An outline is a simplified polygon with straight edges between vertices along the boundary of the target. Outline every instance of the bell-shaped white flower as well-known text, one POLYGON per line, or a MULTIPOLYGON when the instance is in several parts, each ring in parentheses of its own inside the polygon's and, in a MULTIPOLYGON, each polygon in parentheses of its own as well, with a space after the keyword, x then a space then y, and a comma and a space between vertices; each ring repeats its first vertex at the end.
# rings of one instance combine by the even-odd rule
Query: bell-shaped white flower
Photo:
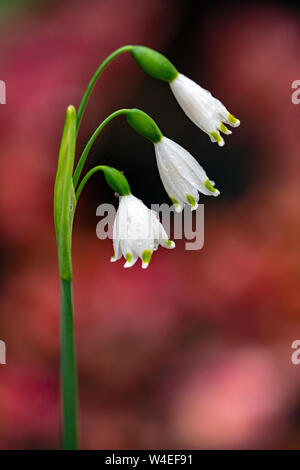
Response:
POLYGON ((153 251, 157 250, 159 245, 169 249, 175 247, 175 243, 168 238, 168 236, 159 220, 158 216, 156 212, 147 208, 141 200, 130 194, 131 195, 121 196, 118 210, 115 219, 113 229, 113 237, 114 255, 111 259, 112 262, 117 261, 123 255, 126 260, 124 267, 127 268, 133 266, 139 257, 142 261, 142 268, 147 268, 151 258, 153 251))
POLYGON ((218 190, 214 188, 214 182, 209 179, 204 170, 191 154, 179 145, 166 137, 162 137, 160 141, 154 144, 158 168, 162 182, 168 194, 174 205, 177 212, 182 211, 184 204, 189 204, 192 210, 197 209, 198 205, 199 195, 198 191, 206 195, 217 196, 220 194, 218 190))
POLYGON ((217 142, 219 146, 224 146, 224 141, 220 134, 219 130, 228 136, 231 132, 224 124, 224 122, 232 127, 236 127, 240 125, 240 121, 232 115, 220 101, 212 96, 210 92, 203 88, 192 80, 182 74, 179 73, 175 79, 170 82, 171 89, 177 101, 187 116, 201 129, 208 134, 212 142, 217 142))

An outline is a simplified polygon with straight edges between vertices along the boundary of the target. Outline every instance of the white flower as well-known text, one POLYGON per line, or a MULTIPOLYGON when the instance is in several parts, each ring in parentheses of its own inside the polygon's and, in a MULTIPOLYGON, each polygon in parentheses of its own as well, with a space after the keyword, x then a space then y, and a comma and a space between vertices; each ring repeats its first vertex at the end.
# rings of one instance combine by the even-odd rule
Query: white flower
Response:
POLYGON ((151 258, 153 251, 157 250, 159 244, 166 248, 175 248, 175 243, 169 240, 168 236, 159 220, 157 213, 147 208, 141 200, 131 194, 126 196, 121 196, 119 206, 114 223, 113 230, 113 237, 114 255, 111 259, 112 262, 117 261, 123 255, 126 260, 124 267, 127 268, 133 266, 139 256, 142 261, 142 268, 147 268, 151 258))
POLYGON ((192 80, 181 74, 180 73, 170 84, 173 94, 186 115, 201 129, 208 134, 212 142, 217 142, 219 146, 224 146, 224 141, 220 134, 219 130, 228 135, 232 132, 226 128, 223 121, 233 127, 236 127, 240 125, 240 121, 233 116, 220 101, 212 96, 210 92, 206 90, 192 80))
POLYGON ((192 210, 197 209, 199 197, 198 191, 206 195, 218 196, 220 194, 218 190, 214 188, 214 182, 209 180, 204 170, 191 154, 179 145, 166 137, 163 137, 160 142, 154 144, 158 168, 162 182, 166 190, 174 205, 177 212, 181 211, 186 203, 191 205, 192 210))

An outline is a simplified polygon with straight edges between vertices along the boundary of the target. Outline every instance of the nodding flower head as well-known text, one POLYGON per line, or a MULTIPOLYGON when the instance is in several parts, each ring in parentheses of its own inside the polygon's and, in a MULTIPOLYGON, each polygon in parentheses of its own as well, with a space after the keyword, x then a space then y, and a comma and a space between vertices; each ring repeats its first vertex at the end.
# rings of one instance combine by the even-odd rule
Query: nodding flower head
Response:
POLYGON ((204 170, 191 154, 186 150, 176 143, 164 136, 152 118, 145 113, 137 109, 132 109, 127 114, 127 120, 132 127, 139 133, 150 140, 154 144, 157 163, 161 179, 165 188, 173 203, 177 212, 180 212, 183 208, 184 204, 189 204, 193 210, 197 209, 199 197, 198 191, 206 195, 218 196, 220 194, 218 190, 214 188, 214 182, 209 179, 204 170))
POLYGON ((147 208, 141 200, 131 194, 126 196, 121 196, 119 206, 114 223, 113 230, 113 235, 114 255, 111 259, 112 262, 117 261, 123 255, 126 260, 124 267, 127 268, 133 266, 139 257, 142 261, 142 268, 147 268, 149 264, 153 251, 157 250, 159 245, 169 249, 175 247, 175 243, 169 239, 162 225, 159 220, 157 213, 147 208))
POLYGON ((164 186, 175 207, 176 212, 180 212, 183 208, 185 204, 189 204, 192 210, 197 209, 199 197, 198 191, 206 195, 217 196, 221 193, 214 187, 214 182, 209 179, 204 170, 191 154, 179 145, 164 136, 159 143, 154 144, 159 173, 164 186))
POLYGON ((235 127, 239 126, 240 121, 232 115, 220 101, 212 96, 210 92, 206 90, 192 80, 177 71, 173 64, 163 55, 152 49, 141 46, 132 46, 131 53, 134 58, 139 65, 146 73, 155 78, 169 83, 174 96, 185 113, 198 127, 208 134, 212 142, 217 142, 219 146, 224 146, 224 141, 220 134, 220 131, 228 136, 232 132, 227 128, 225 124, 235 127))
POLYGON ((210 92, 206 90, 192 80, 181 74, 178 74, 176 78, 170 82, 171 89, 177 101, 187 116, 202 130, 209 135, 212 142, 217 142, 219 146, 224 146, 224 141, 220 134, 220 131, 228 136, 232 132, 225 126, 224 122, 232 127, 236 127, 240 125, 240 121, 232 115, 220 101, 212 96, 210 92))

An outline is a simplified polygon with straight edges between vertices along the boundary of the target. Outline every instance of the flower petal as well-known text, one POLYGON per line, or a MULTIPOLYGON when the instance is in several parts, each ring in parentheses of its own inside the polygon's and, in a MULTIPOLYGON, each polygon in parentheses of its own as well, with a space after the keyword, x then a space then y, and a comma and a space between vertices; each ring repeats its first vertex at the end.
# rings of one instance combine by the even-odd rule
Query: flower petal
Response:
MULTIPOLYGON (((171 89, 177 101, 190 120, 202 130, 208 134, 212 142, 217 142, 219 146, 224 146, 224 139, 219 135, 219 130, 223 132, 222 127, 222 120, 233 127, 237 127, 241 122, 231 114, 228 111, 221 101, 213 97, 211 93, 203 88, 195 82, 182 74, 179 74, 170 84, 171 89)), ((225 134, 229 135, 230 131, 226 130, 225 134)))
POLYGON ((195 211, 199 198, 198 191, 206 195, 211 195, 216 196, 220 193, 214 188, 208 188, 205 183, 209 180, 205 171, 191 154, 185 149, 167 137, 163 137, 161 141, 155 145, 155 149, 158 167, 161 178, 167 192, 175 205, 175 210, 180 211, 185 203, 189 203, 195 211), (180 203, 180 206, 176 208, 180 203))
POLYGON ((128 268, 133 266, 136 262, 138 258, 134 255, 128 252, 126 255, 126 263, 124 264, 124 268, 128 268))

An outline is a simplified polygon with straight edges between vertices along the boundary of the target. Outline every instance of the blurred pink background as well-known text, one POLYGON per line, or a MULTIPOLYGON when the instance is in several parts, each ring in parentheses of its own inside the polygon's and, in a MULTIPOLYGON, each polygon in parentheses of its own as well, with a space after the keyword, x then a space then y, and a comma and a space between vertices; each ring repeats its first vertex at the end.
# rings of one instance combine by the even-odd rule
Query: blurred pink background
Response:
MULTIPOLYGON (((300 78, 300 14, 294 3, 229 4, 223 2, 197 11, 190 2, 168 1, 109 0, 17 1, 12 4, 8 0, 0 3, 0 79, 7 83, 7 105, 0 105, 0 238, 1 274, 0 339, 7 343, 7 365, 0 365, 0 449, 59 449, 59 283, 52 213, 53 184, 66 105, 78 105, 85 87, 100 62, 116 48, 126 44, 142 44, 159 50, 170 58, 179 70, 213 92, 242 122, 221 150, 188 120, 177 105, 166 84, 151 79, 140 70, 128 54, 116 59, 101 77, 89 103, 80 132, 77 156, 100 121, 109 113, 120 107, 139 107, 155 118, 164 132, 194 154, 221 190, 221 197, 201 199, 205 206, 205 245, 201 251, 184 251, 184 243, 178 241, 176 251, 158 250, 148 270, 142 272, 138 264, 130 270, 123 270, 122 262, 111 264, 112 241, 96 239, 96 207, 103 202, 118 203, 100 175, 95 176, 82 195, 75 221, 73 247, 75 315, 80 394, 80 429, 82 449, 137 449, 178 448, 195 449, 300 448, 300 367, 291 363, 291 343, 300 337, 299 309, 300 251, 300 184, 300 105, 291 104, 292 82, 300 78)), ((135 195, 149 204, 169 201, 158 176, 152 145, 137 135, 121 120, 109 124, 92 149, 87 167, 104 162, 125 171, 135 195)))

